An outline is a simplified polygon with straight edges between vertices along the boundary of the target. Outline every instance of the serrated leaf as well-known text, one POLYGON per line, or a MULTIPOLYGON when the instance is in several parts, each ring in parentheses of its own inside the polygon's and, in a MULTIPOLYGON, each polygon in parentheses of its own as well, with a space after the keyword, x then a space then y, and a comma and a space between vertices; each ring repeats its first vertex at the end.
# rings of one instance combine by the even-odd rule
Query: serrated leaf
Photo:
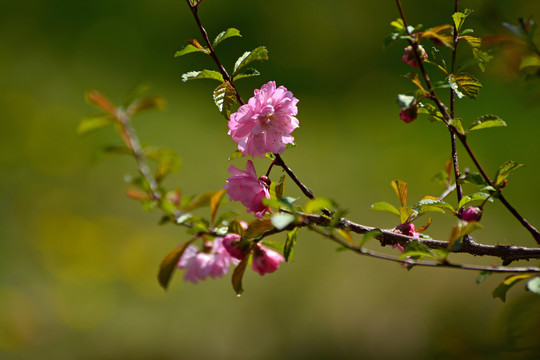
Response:
POLYGON ((427 30, 422 33, 421 38, 433 39, 437 41, 441 42, 446 46, 453 49, 453 27, 448 24, 444 24, 446 25, 441 25, 427 30))
POLYGON ((386 202, 377 202, 373 204, 372 204, 370 208, 371 211, 382 211, 386 212, 399 216, 400 214, 399 210, 394 206, 386 202))
POLYGON ((504 127, 508 125, 502 120, 502 119, 495 115, 484 115, 479 117, 470 125, 467 131, 472 131, 496 127, 504 127))
POLYGON ((496 187, 502 184, 512 173, 514 171, 520 168, 525 166, 524 164, 518 163, 514 161, 508 161, 503 164, 500 167, 496 174, 494 184, 496 187))
POLYGON ((236 97, 236 93, 234 89, 229 82, 224 82, 214 90, 213 95, 214 102, 222 114, 226 119, 230 119, 231 107, 237 102, 236 97))
POLYGON ((212 195, 210 199, 211 220, 212 227, 214 224, 215 218, 217 214, 218 209, 222 199, 226 192, 226 190, 219 190, 212 195))
POLYGON ((260 72, 255 69, 251 68, 249 68, 233 77, 233 82, 236 81, 237 81, 243 78, 258 76, 260 75, 260 72))
POLYGON ((464 13, 459 12, 455 12, 452 16, 455 28, 459 34, 459 32, 465 20, 466 16, 464 13))
POLYGON ((202 79, 208 79, 215 80, 221 82, 225 81, 224 80, 222 74, 216 71, 212 70, 205 70, 207 69, 200 71, 191 71, 186 73, 182 75, 182 81, 185 82, 189 80, 202 79))
POLYGON ((269 218, 260 218, 262 219, 257 219, 249 223, 247 230, 244 233, 243 238, 247 240, 256 238, 268 231, 274 229, 274 226, 269 218))
POLYGON ((287 239, 284 246, 283 252, 285 260, 285 261, 289 262, 289 260, 294 261, 294 248, 296 244, 297 238, 297 234, 298 228, 294 228, 294 229, 288 232, 287 235, 287 239))
POLYGON ((236 62, 234 68, 233 77, 237 75, 240 69, 241 69, 250 63, 254 61, 259 61, 268 60, 268 50, 264 46, 260 46, 253 50, 245 52, 236 62))
POLYGON ((201 52, 208 54, 209 51, 207 49, 200 47, 200 48, 191 44, 188 44, 174 54, 174 57, 179 57, 190 53, 201 52))
POLYGON ((311 214, 318 212, 324 209, 331 209, 335 208, 335 204, 332 200, 324 198, 316 198, 314 199, 310 199, 306 204, 304 210, 306 213, 311 214))
POLYGON ((238 297, 239 296, 243 293, 242 280, 250 257, 249 256, 245 256, 235 268, 233 272, 231 280, 233 288, 233 289, 238 297))
POLYGON ((163 289, 167 290, 169 284, 173 274, 181 257, 186 249, 195 239, 193 239, 177 247, 167 254, 160 264, 158 274, 158 281, 160 285, 163 289))
POLYGON ((529 274, 521 274, 517 275, 513 275, 509 276, 492 292, 493 298, 500 298, 504 303, 506 299, 506 294, 508 290, 518 283, 520 281, 525 279, 530 278, 535 275, 529 274))
POLYGON ((527 290, 536 294, 540 295, 540 278, 538 275, 527 282, 526 288, 527 290))
POLYGON ((468 174, 458 182, 463 183, 468 183, 477 185, 481 185, 485 184, 485 180, 484 179, 480 173, 473 172, 468 174))
POLYGON ((478 48, 480 47, 482 43, 482 39, 477 37, 471 36, 465 35, 467 36, 461 36, 461 39, 465 40, 472 48, 478 48))
POLYGON ((463 207, 469 203, 473 201, 483 201, 490 197, 490 194, 480 192, 462 197, 458 205, 458 209, 462 208, 463 207))
POLYGON ((271 222, 274 227, 279 230, 281 230, 285 228, 295 220, 295 216, 291 214, 285 213, 280 213, 273 215, 271 218, 271 222))
POLYGON ((76 131, 78 135, 84 135, 88 133, 105 127, 114 123, 115 119, 112 115, 101 116, 88 118, 82 120, 79 124, 76 131))
POLYGON ((235 36, 241 37, 240 31, 234 28, 230 28, 222 32, 217 35, 213 42, 213 47, 215 48, 223 41, 231 37, 237 37, 235 36))
POLYGON ((391 182, 391 185, 399 199, 402 207, 406 206, 407 202, 407 183, 401 180, 398 179, 391 182))
POLYGON ((464 73, 459 73, 455 74, 451 74, 448 78, 449 83, 451 87, 456 93, 457 96, 461 98, 465 96, 472 99, 476 99, 482 86, 480 82, 474 77, 468 74, 464 73))
POLYGON ((445 202, 437 198, 427 196, 420 200, 418 204, 421 206, 431 206, 449 210, 453 212, 454 211, 455 211, 452 205, 445 202))

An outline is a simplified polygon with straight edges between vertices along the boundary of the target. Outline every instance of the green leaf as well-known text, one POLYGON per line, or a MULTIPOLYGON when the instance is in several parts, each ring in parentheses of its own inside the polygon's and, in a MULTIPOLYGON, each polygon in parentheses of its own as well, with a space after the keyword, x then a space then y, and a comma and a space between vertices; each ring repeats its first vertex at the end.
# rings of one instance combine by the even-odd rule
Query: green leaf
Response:
POLYGON ((274 227, 279 230, 281 230, 285 228, 295 220, 295 216, 291 214, 285 213, 280 213, 273 215, 271 218, 271 222, 274 227))
POLYGON ((448 74, 446 62, 440 53, 440 50, 436 47, 432 47, 431 50, 431 59, 429 60, 425 60, 425 62, 429 63, 436 66, 448 76, 448 74))
POLYGON ((158 281, 162 288, 166 290, 168 286, 173 274, 182 255, 186 249, 195 239, 193 239, 177 247, 167 254, 160 264, 159 268, 158 277, 158 281))
POLYGON ((508 161, 503 164, 500 167, 495 177, 494 185, 497 187, 503 183, 512 173, 514 171, 526 165, 512 161, 508 161))
POLYGON ((285 175, 282 175, 280 178, 279 182, 276 184, 275 191, 276 198, 282 198, 284 194, 285 181, 286 177, 285 175))
POLYGON ((359 245, 360 249, 361 248, 370 240, 377 237, 382 235, 382 231, 379 229, 373 229, 375 230, 371 230, 365 233, 359 245))
POLYGON ((227 161, 229 162, 235 159, 239 158, 243 156, 241 151, 239 150, 235 150, 230 156, 227 161))
POLYGON ((216 80, 220 82, 224 81, 222 74, 216 71, 212 70, 203 70, 201 71, 191 71, 186 73, 182 75, 182 81, 185 82, 189 80, 202 79, 209 79, 216 80))
POLYGON ((458 205, 458 209, 462 208, 463 207, 469 203, 473 201, 483 201, 490 197, 491 195, 486 193, 478 192, 473 194, 462 197, 458 205))
POLYGON ((517 275, 512 275, 508 277, 492 292, 493 298, 500 298, 504 303, 506 299, 506 294, 509 289, 515 285, 520 281, 531 277, 535 275, 529 274, 521 274, 517 275))
POLYGON ((407 202, 407 183, 401 180, 397 179, 398 180, 392 180, 391 185, 399 199, 402 206, 402 207, 406 206, 407 202))
POLYGON ((442 113, 438 110, 438 108, 431 104, 427 103, 425 104, 421 103, 419 108, 418 110, 418 114, 424 114, 429 115, 429 120, 432 121, 443 121, 444 117, 442 113))
POLYGON ((529 55, 524 57, 521 62, 519 68, 519 70, 527 73, 533 73, 537 72, 540 68, 540 56, 533 54, 534 55, 529 55))
POLYGON ((210 199, 211 220, 212 227, 214 224, 215 218, 220 204, 222 199, 226 192, 226 190, 219 190, 212 195, 210 199))
POLYGON ((426 257, 435 259, 439 259, 438 255, 435 253, 424 244, 417 241, 411 241, 405 246, 404 251, 400 256, 401 260, 405 258, 410 257, 415 260, 420 260, 426 257))
POLYGON ((535 277, 528 281, 526 287, 527 290, 536 294, 540 295, 540 278, 539 276, 535 276, 535 277))
POLYGON ((372 204, 370 208, 371 211, 384 211, 395 215, 400 216, 400 213, 398 209, 394 206, 386 202, 377 202, 373 204, 372 204))
POLYGON ((476 99, 482 86, 478 80, 472 76, 465 73, 459 73, 455 74, 449 74, 448 81, 451 87, 459 98, 465 96, 472 99, 476 99))
POLYGON ((284 254, 285 261, 289 262, 289 259, 294 262, 294 248, 296 244, 297 238, 297 234, 298 228, 294 228, 293 230, 289 231, 287 235, 287 239, 285 243, 283 252, 284 254))
POLYGON ((461 119, 457 118, 453 119, 450 119, 448 122, 449 125, 454 127, 456 131, 460 134, 464 135, 465 134, 465 130, 462 123, 461 119))
POLYGON ((476 280, 476 284, 479 284, 485 280, 488 276, 492 274, 492 272, 491 271, 483 270, 485 271, 481 271, 479 276, 476 280))
POLYGON ((238 74, 233 78, 233 82, 245 78, 259 76, 260 74, 260 72, 255 69, 251 68, 249 68, 238 74))
POLYGON ((200 45, 197 40, 193 39, 187 40, 188 43, 189 44, 185 46, 180 50, 175 53, 174 57, 178 57, 191 53, 198 52, 202 52, 208 54, 209 54, 209 50, 200 45))
POLYGON ((238 234, 242 236, 244 235, 245 231, 240 221, 235 219, 230 222, 228 229, 228 233, 233 233, 238 234))
POLYGON ((213 42, 213 47, 216 48, 222 41, 231 37, 235 37, 236 36, 241 37, 240 31, 234 28, 230 28, 222 32, 217 35, 213 42))
POLYGON ((316 198, 308 201, 305 206, 305 210, 304 211, 309 214, 312 214, 320 211, 324 209, 330 210, 335 208, 335 204, 332 200, 324 198, 316 198))
POLYGON ((232 283, 233 289, 238 297, 239 296, 243 293, 242 281, 248 261, 250 257, 249 256, 245 256, 236 267, 233 272, 231 281, 232 283))
POLYGON ((405 30, 405 26, 403 21, 401 18, 397 18, 397 19, 391 22, 390 24, 394 29, 396 31, 400 32, 404 32, 405 30))
POLYGON ((211 192, 206 192, 191 199, 190 203, 183 208, 187 211, 191 211, 195 209, 207 206, 210 204, 210 200, 212 196, 215 193, 211 192))
POLYGON ((411 208, 407 206, 404 206, 399 209, 400 217, 401 224, 402 223, 406 223, 404 222, 408 221, 411 216, 412 215, 417 213, 411 209, 411 208))
POLYGON ((431 197, 426 197, 419 201, 418 205, 422 206, 428 206, 437 207, 442 209, 446 209, 451 211, 455 211, 453 207, 449 204, 437 198, 431 197))
POLYGON ((482 43, 482 39, 477 37, 471 36, 461 36, 461 39, 465 40, 472 48, 478 48, 480 47, 482 43))
POLYGON ((443 25, 437 26, 427 30, 422 33, 421 38, 426 38, 435 40, 441 42, 446 46, 453 49, 453 27, 448 24, 443 25))
POLYGON ((236 62, 234 67, 233 78, 237 75, 240 69, 241 69, 250 63, 254 61, 259 61, 268 60, 268 50, 263 46, 262 46, 250 51, 245 52, 236 62))
POLYGON ((274 229, 274 226, 269 218, 261 218, 253 221, 249 224, 247 229, 244 233, 243 238, 247 240, 256 238, 268 231, 274 229))
POLYGON ((467 16, 463 13, 459 12, 455 12, 452 16, 455 27, 458 33, 459 33, 460 30, 467 16))
POLYGON ((213 98, 215 103, 219 110, 224 116, 226 119, 230 119, 231 107, 237 102, 235 89, 233 88, 229 82, 224 82, 214 90, 213 94, 213 98))
POLYGON ((79 124, 76 131, 78 135, 84 135, 88 133, 107 126, 113 124, 115 120, 114 116, 108 115, 100 116, 83 119, 79 124))
POLYGON ((502 119, 495 115, 491 115, 487 114, 489 115, 484 115, 479 117, 469 126, 468 131, 472 131, 496 127, 503 127, 508 125, 502 120, 502 119))
POLYGON ((468 183, 477 185, 481 185, 485 184, 485 180, 484 179, 480 173, 473 172, 468 174, 464 177, 465 178, 460 179, 460 183, 468 183))

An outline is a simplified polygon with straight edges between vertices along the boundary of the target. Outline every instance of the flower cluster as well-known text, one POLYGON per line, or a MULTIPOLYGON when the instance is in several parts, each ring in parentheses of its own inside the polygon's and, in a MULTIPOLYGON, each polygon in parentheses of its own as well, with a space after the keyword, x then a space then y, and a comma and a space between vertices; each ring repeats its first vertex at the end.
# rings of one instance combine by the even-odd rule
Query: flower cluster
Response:
POLYGON ((186 270, 184 280, 196 283, 200 280, 205 280, 209 275, 211 278, 220 277, 229 272, 230 265, 236 265, 239 261, 229 254, 224 246, 222 237, 218 237, 211 241, 206 241, 202 250, 191 244, 186 248, 177 265, 178 268, 186 270))
POLYGON ((298 111, 296 105, 299 101, 283 85, 277 88, 273 80, 259 88, 254 91, 254 96, 250 98, 247 104, 241 106, 236 113, 231 114, 228 124, 229 130, 228 134, 238 144, 238 148, 244 155, 250 155, 254 157, 264 157, 267 152, 279 154, 284 152, 286 145, 294 141, 294 137, 289 134, 300 125, 296 117, 298 111))
POLYGON ((233 176, 226 180, 227 184, 222 188, 227 190, 231 200, 235 201, 239 201, 245 206, 248 213, 253 212, 255 217, 263 217, 269 208, 263 204, 262 200, 265 198, 270 199, 270 194, 266 182, 261 180, 258 178, 252 161, 248 160, 246 166, 246 171, 239 170, 235 166, 231 165, 228 170, 233 176))
POLYGON ((271 273, 277 270, 280 264, 285 260, 282 255, 275 251, 258 244, 253 245, 251 249, 246 248, 241 246, 240 242, 241 236, 237 234, 229 234, 224 238, 223 243, 224 246, 233 258, 240 260, 248 256, 250 251, 253 253, 252 265, 252 269, 261 275, 261 276, 267 273, 271 273))
MULTIPOLYGON (((396 227, 393 231, 395 233, 411 236, 415 238, 419 238, 419 233, 415 232, 415 225, 412 223, 408 222, 404 222, 396 227)), ((392 246, 393 249, 396 248, 401 252, 405 251, 403 245, 397 243, 392 246)))

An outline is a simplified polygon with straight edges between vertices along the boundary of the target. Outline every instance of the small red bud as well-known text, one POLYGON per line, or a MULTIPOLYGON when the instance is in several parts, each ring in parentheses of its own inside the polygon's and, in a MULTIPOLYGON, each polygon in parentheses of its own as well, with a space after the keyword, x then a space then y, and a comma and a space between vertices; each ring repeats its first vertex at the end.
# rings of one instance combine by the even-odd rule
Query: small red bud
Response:
POLYGON ((265 184, 269 189, 271 182, 271 181, 267 176, 263 175, 259 177, 259 181, 260 181, 265 184))
POLYGON ((400 115, 400 119, 406 123, 409 123, 413 121, 417 118, 418 114, 418 106, 416 102, 413 102, 410 107, 405 109, 401 110, 400 115))
POLYGON ((474 221, 480 221, 483 211, 480 207, 474 206, 470 206, 472 207, 468 207, 464 212, 463 210, 462 217, 461 215, 462 220, 469 222, 474 221))

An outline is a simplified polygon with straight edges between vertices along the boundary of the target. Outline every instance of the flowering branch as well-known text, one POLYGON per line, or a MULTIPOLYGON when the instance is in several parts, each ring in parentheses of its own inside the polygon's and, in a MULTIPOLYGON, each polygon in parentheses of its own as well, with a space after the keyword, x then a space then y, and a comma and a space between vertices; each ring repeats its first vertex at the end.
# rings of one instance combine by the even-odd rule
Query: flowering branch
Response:
POLYGON ((540 232, 533 226, 522 216, 518 212, 505 198, 501 191, 501 187, 496 187, 494 183, 485 171, 474 154, 467 141, 466 135, 458 131, 451 123, 454 118, 440 100, 435 91, 428 76, 422 61, 419 50, 419 46, 417 42, 412 40, 412 36, 408 28, 405 16, 401 4, 401 0, 396 0, 399 12, 405 26, 405 30, 409 38, 408 41, 411 46, 423 79, 429 92, 428 96, 436 105, 443 116, 443 120, 448 129, 459 139, 482 176, 489 185, 497 189, 498 193, 497 197, 512 214, 530 233, 538 244, 540 245, 540 232))

